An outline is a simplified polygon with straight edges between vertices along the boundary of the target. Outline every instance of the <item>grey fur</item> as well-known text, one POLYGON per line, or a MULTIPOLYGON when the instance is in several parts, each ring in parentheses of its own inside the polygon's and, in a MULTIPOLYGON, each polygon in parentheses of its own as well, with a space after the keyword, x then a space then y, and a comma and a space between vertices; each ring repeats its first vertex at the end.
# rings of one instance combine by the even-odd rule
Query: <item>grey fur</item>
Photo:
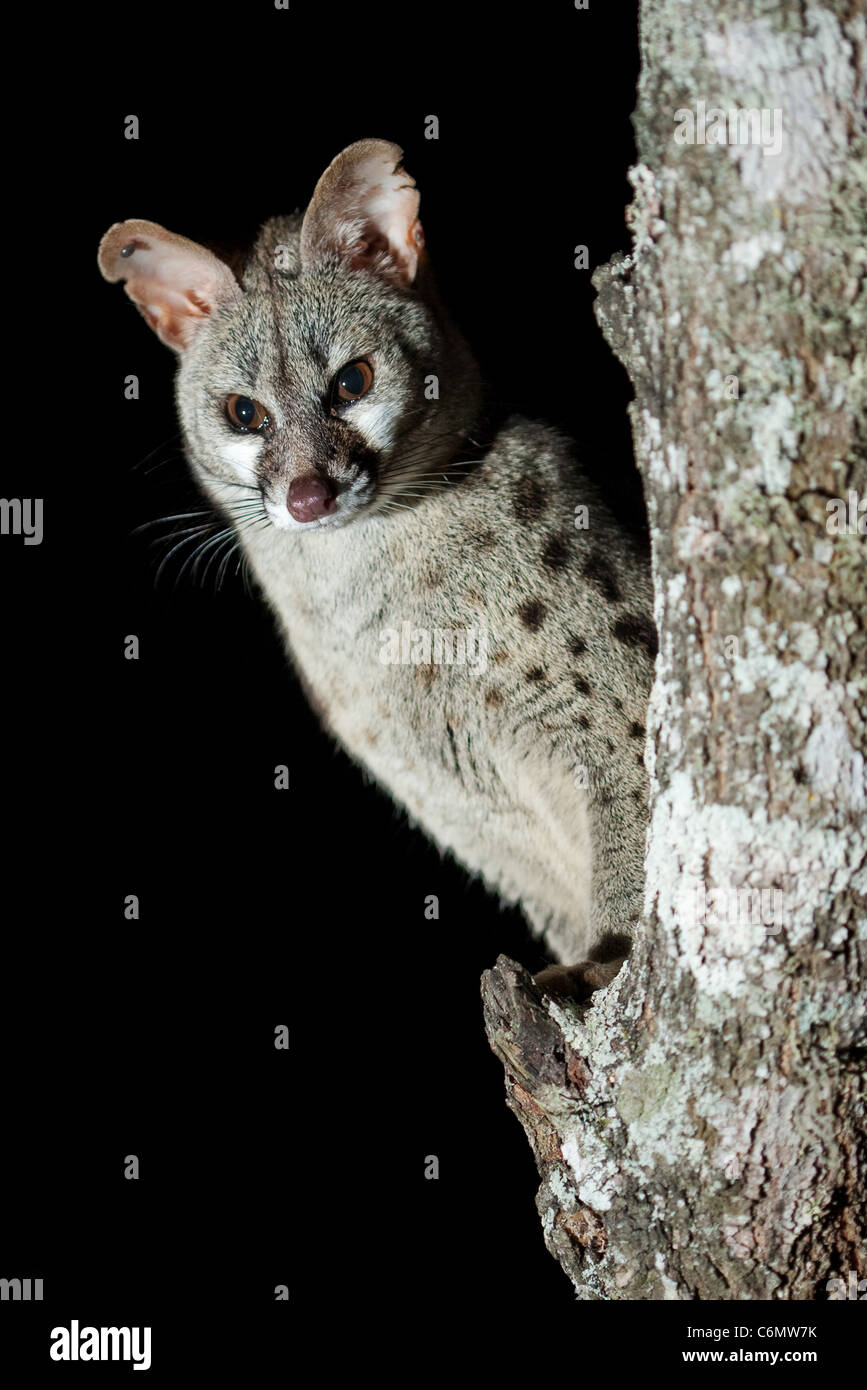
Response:
MULTIPOLYGON (((237 287, 224 285, 181 357, 176 399, 192 468, 209 498, 237 519, 239 499, 263 497, 276 515, 292 479, 315 472, 333 477, 348 508, 331 519, 281 531, 271 522, 239 529, 244 552, 283 633, 288 652, 324 724, 444 851, 449 851, 507 902, 518 903, 559 961, 575 962, 610 932, 628 932, 641 908, 647 793, 643 729, 654 664, 648 563, 574 462, 570 442, 546 426, 513 416, 479 458, 466 464, 479 423, 478 378, 472 355, 439 306, 424 259, 415 282, 403 285, 372 264, 355 269, 338 243, 318 245, 301 260, 302 217, 267 222, 237 287), (403 633, 409 630, 487 631, 487 664, 383 664, 384 629, 403 633), (266 405, 274 427, 255 458, 257 485, 241 486, 223 451, 234 440, 220 405, 227 392, 244 394, 266 405), (328 408, 330 383, 343 364, 368 354, 375 369, 371 398, 332 416, 328 408), (382 404, 396 408, 395 437, 382 446, 371 442, 376 415, 382 404), (427 401, 424 386, 432 373, 439 379, 440 399, 427 401), (577 505, 589 506, 589 529, 574 526, 577 505)), ((329 212, 318 208, 317 235, 329 212)))

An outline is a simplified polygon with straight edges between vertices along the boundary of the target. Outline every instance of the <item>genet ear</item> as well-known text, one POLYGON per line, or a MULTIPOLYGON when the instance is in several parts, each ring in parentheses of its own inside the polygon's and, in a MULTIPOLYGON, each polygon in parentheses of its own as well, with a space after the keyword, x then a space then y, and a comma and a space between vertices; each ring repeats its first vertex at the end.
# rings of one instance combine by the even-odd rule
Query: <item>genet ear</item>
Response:
POLYGON ((126 281, 125 290, 163 342, 178 352, 188 347, 201 323, 218 307, 241 297, 241 289, 228 267, 208 250, 151 222, 132 219, 113 225, 100 242, 98 261, 103 276, 110 282, 126 281))
POLYGON ((380 140, 363 140, 348 147, 334 159, 319 180, 303 220, 300 247, 302 269, 307 269, 324 255, 339 255, 354 269, 367 269, 405 287, 414 281, 425 240, 418 217, 419 195, 413 179, 401 168, 402 150, 394 144, 380 140))

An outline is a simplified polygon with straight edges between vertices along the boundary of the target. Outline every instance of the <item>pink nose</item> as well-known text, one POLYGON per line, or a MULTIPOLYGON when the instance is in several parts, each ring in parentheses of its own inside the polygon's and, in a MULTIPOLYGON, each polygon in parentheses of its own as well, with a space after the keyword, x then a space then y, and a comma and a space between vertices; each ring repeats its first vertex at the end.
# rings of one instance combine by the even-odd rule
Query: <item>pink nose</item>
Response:
POLYGON ((317 520, 335 509, 335 490, 331 482, 312 474, 293 480, 287 492, 287 508, 294 519, 300 522, 309 522, 317 520))

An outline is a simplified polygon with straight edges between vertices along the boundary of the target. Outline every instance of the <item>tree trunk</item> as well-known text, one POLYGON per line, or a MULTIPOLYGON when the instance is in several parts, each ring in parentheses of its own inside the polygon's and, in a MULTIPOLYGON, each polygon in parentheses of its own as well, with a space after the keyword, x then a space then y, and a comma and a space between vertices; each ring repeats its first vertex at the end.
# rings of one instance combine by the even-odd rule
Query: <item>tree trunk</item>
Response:
POLYGON ((584 1009, 545 998, 521 968, 503 957, 482 981, 488 1036, 506 1069, 507 1099, 530 1137, 542 1179, 538 1202, 546 1243, 583 1297, 612 1299, 827 1299, 851 1272, 866 1278, 865 1015, 861 980, 867 935, 865 724, 867 720, 867 428, 867 214, 864 7, 858 3, 768 4, 758 0, 645 0, 641 8, 642 68, 635 119, 639 162, 631 174, 633 252, 596 271, 597 317, 635 389, 630 418, 649 511, 660 650, 647 728, 652 800, 644 919, 630 960, 612 985, 584 1009), (765 144, 773 151, 775 120, 783 122, 779 154, 733 140, 761 130, 728 113, 766 107, 765 144))

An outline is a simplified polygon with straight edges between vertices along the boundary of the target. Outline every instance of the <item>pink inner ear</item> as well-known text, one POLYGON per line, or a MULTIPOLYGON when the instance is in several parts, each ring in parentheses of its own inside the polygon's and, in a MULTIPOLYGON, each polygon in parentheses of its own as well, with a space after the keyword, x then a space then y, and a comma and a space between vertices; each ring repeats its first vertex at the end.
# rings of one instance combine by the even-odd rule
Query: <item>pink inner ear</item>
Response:
POLYGON ((318 182, 303 222, 301 245, 302 264, 311 265, 318 255, 332 253, 345 257, 353 268, 365 268, 405 286, 411 283, 417 271, 419 251, 424 241, 415 234, 419 197, 414 182, 401 166, 402 152, 398 146, 381 140, 363 140, 349 147, 336 157, 318 182))
POLYGON ((213 306, 195 290, 153 275, 141 275, 128 279, 126 289, 131 299, 142 309, 151 325, 162 339, 172 347, 185 347, 189 344, 196 321, 211 314, 213 306))
MULTIPOLYGON (((411 281, 414 277, 417 265, 417 244, 413 236, 414 227, 420 225, 417 220, 418 195, 413 185, 408 184, 402 170, 382 178, 382 170, 380 166, 370 178, 377 177, 377 182, 362 190, 361 205, 366 224, 364 231, 367 237, 366 258, 385 252, 394 264, 403 280, 411 281)), ((366 171, 361 170, 362 178, 366 171)))
POLYGON ((163 341, 176 350, 188 346, 198 323, 212 314, 219 303, 240 295, 240 289, 227 266, 206 249, 153 223, 129 220, 110 229, 100 246, 100 267, 109 281, 123 280, 128 295, 139 308, 163 341))
POLYGON ((155 277, 137 277, 127 282, 129 295, 138 303, 157 309, 173 309, 180 313, 200 317, 211 314, 211 304, 192 288, 176 287, 155 277))

